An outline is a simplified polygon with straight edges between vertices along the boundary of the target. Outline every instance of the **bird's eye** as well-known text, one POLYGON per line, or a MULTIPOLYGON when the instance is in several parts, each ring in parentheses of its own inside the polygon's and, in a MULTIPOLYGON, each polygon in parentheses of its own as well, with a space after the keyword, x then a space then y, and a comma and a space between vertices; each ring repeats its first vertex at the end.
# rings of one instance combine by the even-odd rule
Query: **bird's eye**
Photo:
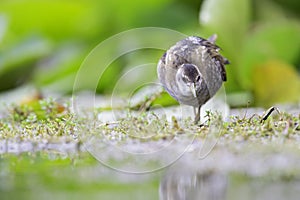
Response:
POLYGON ((200 76, 198 75, 196 78, 197 83, 200 79, 200 76))

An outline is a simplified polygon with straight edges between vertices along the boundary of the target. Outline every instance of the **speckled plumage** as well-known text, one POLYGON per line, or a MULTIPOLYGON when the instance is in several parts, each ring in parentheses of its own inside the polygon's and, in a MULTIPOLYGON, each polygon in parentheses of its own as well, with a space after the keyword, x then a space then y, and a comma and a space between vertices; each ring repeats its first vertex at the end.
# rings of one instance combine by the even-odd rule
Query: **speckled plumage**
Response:
POLYGON ((214 43, 215 38, 211 37, 209 40, 194 36, 190 36, 178 42, 168 50, 166 52, 160 59, 157 67, 158 77, 160 81, 169 94, 181 103, 192 106, 199 109, 199 113, 202 105, 206 103, 219 89, 222 85, 223 81, 226 81, 226 73, 224 65, 229 63, 228 60, 221 56, 219 52, 220 48, 216 45, 214 43), (198 87, 196 89, 196 98, 192 93, 184 90, 182 83, 177 80, 178 73, 184 73, 183 78, 188 78, 196 80, 195 73, 200 75, 201 79, 196 81, 198 87), (184 64, 191 64, 197 68, 188 67, 184 64), (183 65, 185 69, 180 69, 183 65))

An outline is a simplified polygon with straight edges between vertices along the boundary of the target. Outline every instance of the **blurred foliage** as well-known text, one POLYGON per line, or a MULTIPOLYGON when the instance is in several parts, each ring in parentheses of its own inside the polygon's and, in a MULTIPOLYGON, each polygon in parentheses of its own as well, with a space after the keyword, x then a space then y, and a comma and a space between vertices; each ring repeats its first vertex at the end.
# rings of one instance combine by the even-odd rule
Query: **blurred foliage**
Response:
POLYGON ((258 104, 270 106, 278 101, 283 102, 291 101, 295 101, 299 100, 300 80, 298 75, 294 68, 290 65, 281 61, 275 60, 270 60, 255 67, 254 72, 255 76, 253 76, 254 96, 258 104))
MULTIPOLYGON (((192 0, 185 1, 175 0, 150 0, 140 1, 118 0, 114 1, 104 0, 73 0, 1 0, 0 5, 0 91, 11 89, 27 83, 34 83, 38 88, 47 89, 65 94, 72 92, 76 74, 81 64, 90 51, 99 43, 113 35, 132 28, 149 26, 169 28, 190 35, 196 35, 207 37, 214 33, 218 34, 217 44, 222 47, 222 53, 231 61, 231 65, 227 66, 228 80, 226 87, 229 94, 246 92, 254 95, 254 104, 265 106, 279 102, 286 102, 299 101, 299 95, 300 45, 300 1, 288 0, 192 0)), ((122 56, 116 60, 105 70, 103 79, 96 90, 100 93, 111 93, 115 85, 124 74, 133 67, 145 63, 156 63, 162 54, 162 50, 145 50, 141 51, 135 51, 122 56)), ((155 65, 149 65, 150 69, 146 72, 139 72, 135 78, 141 76, 142 80, 156 81, 155 65)), ((120 92, 135 89, 123 78, 120 83, 120 92)), ((89 89, 88 80, 82 83, 82 89, 89 89)), ((128 80, 133 81, 132 76, 128 76, 128 80)), ((86 73, 86 78, 93 75, 86 73)))

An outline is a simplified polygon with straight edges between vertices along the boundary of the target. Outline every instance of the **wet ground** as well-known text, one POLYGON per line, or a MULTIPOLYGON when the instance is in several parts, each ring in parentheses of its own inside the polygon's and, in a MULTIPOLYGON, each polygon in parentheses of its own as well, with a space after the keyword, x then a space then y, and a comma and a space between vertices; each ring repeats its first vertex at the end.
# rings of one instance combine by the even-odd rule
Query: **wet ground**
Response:
MULTIPOLYGON (((208 117, 209 121, 203 116, 203 126, 199 127, 189 122, 192 116, 192 110, 178 106, 166 108, 156 108, 141 116, 139 111, 126 112, 118 110, 108 111, 102 111, 93 116, 93 121, 85 120, 85 126, 76 126, 75 134, 64 136, 55 135, 55 139, 50 137, 30 139, 14 137, 3 137, 0 141, 0 187, 1 199, 150 199, 178 200, 189 199, 297 199, 300 192, 300 139, 299 116, 300 110, 298 105, 288 106, 279 106, 280 113, 275 112, 264 122, 259 121, 265 113, 265 109, 259 108, 237 109, 230 110, 226 104, 222 104, 222 119, 220 124, 219 118, 208 117)), ((215 107, 221 103, 216 102, 210 107, 215 107)))

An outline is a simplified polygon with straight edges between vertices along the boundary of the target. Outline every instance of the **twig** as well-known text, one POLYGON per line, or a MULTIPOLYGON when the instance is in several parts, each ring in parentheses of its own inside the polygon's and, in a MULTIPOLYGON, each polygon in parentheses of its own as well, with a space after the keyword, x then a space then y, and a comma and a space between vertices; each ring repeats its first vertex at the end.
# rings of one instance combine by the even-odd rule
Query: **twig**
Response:
POLYGON ((261 121, 260 120, 261 123, 267 120, 271 114, 275 111, 279 112, 277 113, 280 114, 280 112, 278 108, 273 106, 272 107, 268 109, 265 115, 263 115, 261 121))

